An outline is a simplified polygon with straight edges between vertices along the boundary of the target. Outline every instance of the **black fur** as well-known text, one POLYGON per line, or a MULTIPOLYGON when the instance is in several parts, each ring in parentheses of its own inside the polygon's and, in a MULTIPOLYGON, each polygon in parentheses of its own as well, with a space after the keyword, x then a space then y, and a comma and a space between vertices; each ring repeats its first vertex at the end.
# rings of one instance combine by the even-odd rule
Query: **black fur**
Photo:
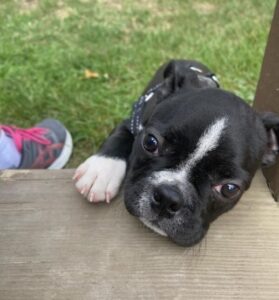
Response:
POLYGON ((145 90, 144 94, 153 87, 160 83, 160 87, 145 106, 142 116, 143 129, 136 135, 132 135, 129 126, 129 120, 124 121, 111 135, 101 148, 100 154, 105 156, 121 158, 128 162, 128 168, 124 190, 124 198, 126 206, 129 212, 138 217, 147 219, 154 226, 164 231, 172 240, 181 245, 190 246, 198 242, 205 234, 211 222, 221 214, 232 208, 238 201, 244 191, 249 188, 252 178, 264 158, 268 144, 268 130, 272 129, 279 135, 279 117, 274 114, 259 115, 241 99, 233 94, 217 88, 217 84, 210 78, 212 72, 205 66, 195 61, 173 60, 161 67, 157 72, 145 90), (195 165, 188 180, 182 189, 183 205, 174 215, 163 215, 152 210, 152 205, 154 190, 152 176, 158 171, 175 169, 190 156, 204 130, 217 119, 223 117, 228 117, 228 125, 217 147, 211 151, 195 165), (213 186, 225 181, 238 182, 241 192, 238 197, 231 199, 224 199, 214 193, 213 186), (149 133, 155 134, 160 142, 159 152, 155 155, 146 152, 142 146, 143 137, 149 133), (144 190, 148 199, 143 209, 140 202, 144 190), (202 73, 191 70, 189 66, 196 66, 202 73))

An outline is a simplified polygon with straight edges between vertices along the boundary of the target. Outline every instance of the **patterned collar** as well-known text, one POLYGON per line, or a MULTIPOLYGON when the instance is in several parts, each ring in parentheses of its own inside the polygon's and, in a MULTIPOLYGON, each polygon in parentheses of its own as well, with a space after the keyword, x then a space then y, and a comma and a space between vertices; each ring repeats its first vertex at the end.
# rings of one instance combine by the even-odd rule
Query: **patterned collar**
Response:
MULTIPOLYGON (((132 113, 130 121, 130 129, 131 133, 135 136, 143 129, 142 122, 142 113, 145 106, 147 102, 151 99, 158 89, 162 86, 163 82, 161 82, 154 87, 147 91, 146 94, 142 95, 133 105, 132 113)), ((205 73, 201 70, 195 66, 191 66, 188 68, 194 71, 200 76, 204 77, 207 79, 211 79, 214 83, 216 85, 216 89, 220 87, 219 82, 215 74, 211 73, 205 73)))

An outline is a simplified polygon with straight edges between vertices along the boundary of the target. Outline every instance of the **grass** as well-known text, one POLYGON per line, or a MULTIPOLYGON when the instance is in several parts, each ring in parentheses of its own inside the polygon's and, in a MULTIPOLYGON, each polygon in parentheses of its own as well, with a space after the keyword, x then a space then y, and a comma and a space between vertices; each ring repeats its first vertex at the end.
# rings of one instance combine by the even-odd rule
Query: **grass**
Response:
POLYGON ((223 88, 233 91, 251 103, 253 99, 274 7, 276 0, 238 0, 232 1, 212 0, 208 1, 166 0, 60 0, 1 0, 0 5, 0 118, 2 123, 28 127, 46 117, 54 117, 62 121, 73 135, 75 148, 73 157, 67 167, 74 167, 98 149, 104 139, 118 122, 129 114, 132 103, 139 95, 157 67, 170 58, 189 58, 201 60, 217 73, 223 88), (98 72, 100 76, 94 79, 86 79, 84 73, 86 69, 98 72))

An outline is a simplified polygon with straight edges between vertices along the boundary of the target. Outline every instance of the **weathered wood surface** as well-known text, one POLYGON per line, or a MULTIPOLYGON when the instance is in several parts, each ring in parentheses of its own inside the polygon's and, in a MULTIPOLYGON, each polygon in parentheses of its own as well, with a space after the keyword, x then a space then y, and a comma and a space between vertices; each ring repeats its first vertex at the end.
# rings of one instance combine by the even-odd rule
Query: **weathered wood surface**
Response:
POLYGON ((188 249, 182 248, 155 234, 126 212, 121 199, 117 199, 110 205, 90 205, 75 191, 71 178, 73 172, 69 170, 62 171, 24 171, 20 172, 6 171, 0 174, 0 300, 29 299, 209 299, 279 299, 279 207, 269 194, 261 174, 256 177, 253 185, 234 210, 219 218, 212 226, 205 240, 198 246, 188 249))
MULTIPOLYGON (((279 50, 278 52, 279 44, 279 2, 278 0, 274 11, 274 15, 268 39, 264 57, 260 77, 258 83, 255 97, 254 106, 258 111, 270 111, 279 114, 279 50)), ((276 164, 269 168, 264 168, 263 170, 271 191, 275 198, 279 200, 279 159, 276 164)))

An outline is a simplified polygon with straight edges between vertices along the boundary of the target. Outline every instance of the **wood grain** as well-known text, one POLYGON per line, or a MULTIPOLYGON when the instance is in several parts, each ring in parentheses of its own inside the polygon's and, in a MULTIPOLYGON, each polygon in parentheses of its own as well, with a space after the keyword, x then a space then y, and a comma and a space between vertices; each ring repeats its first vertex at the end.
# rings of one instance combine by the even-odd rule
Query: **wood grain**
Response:
POLYGON ((90 205, 75 190, 71 179, 73 170, 62 171, 5 171, 0 174, 0 300, 19 299, 190 299, 279 299, 279 207, 269 194, 261 174, 257 175, 251 188, 244 196, 235 209, 219 218, 211 227, 205 240, 196 247, 186 249, 178 246, 152 232, 127 213, 120 197, 110 204, 90 205))
MULTIPOLYGON (((261 69, 260 76, 257 87, 254 104, 254 108, 259 111, 264 112, 273 112, 279 114, 279 53, 278 49, 279 45, 279 1, 277 1, 274 11, 274 14, 265 51, 264 57, 261 69)), ((268 185, 275 199, 279 200, 279 160, 277 160, 276 164, 271 167, 263 169, 264 174, 268 183, 268 185)))

